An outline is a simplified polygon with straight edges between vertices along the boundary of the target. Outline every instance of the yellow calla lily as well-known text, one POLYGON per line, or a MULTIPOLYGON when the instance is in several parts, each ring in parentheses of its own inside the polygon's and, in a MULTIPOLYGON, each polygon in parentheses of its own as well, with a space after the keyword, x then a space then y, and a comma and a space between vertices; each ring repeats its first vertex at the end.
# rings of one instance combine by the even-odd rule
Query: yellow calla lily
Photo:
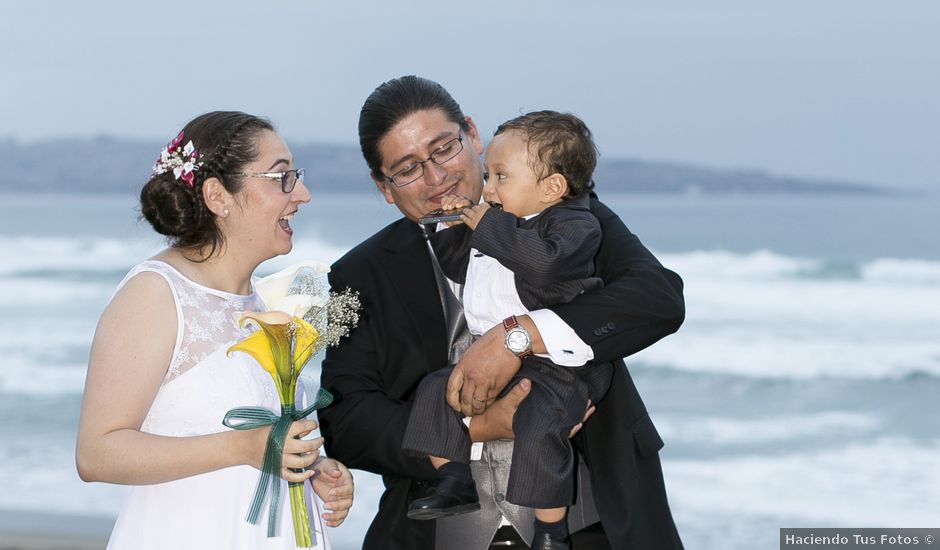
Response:
POLYGON ((259 365, 273 377, 278 387, 279 394, 281 393, 280 380, 277 367, 274 356, 271 350, 271 346, 266 335, 263 331, 256 331, 244 339, 238 342, 227 349, 227 355, 231 355, 233 352, 240 351, 251 355, 259 364, 259 365))
MULTIPOLYGON (((281 388, 288 389, 292 387, 293 370, 291 346, 291 339, 292 317, 280 311, 270 311, 259 313, 249 312, 244 314, 242 318, 243 323, 250 321, 258 325, 266 336, 273 356, 281 388)), ((285 401, 287 395, 281 394, 282 404, 289 401, 285 401)))
POLYGON ((315 352, 315 346, 319 337, 319 333, 315 327, 303 319, 298 317, 294 317, 295 327, 294 361, 295 367, 299 372, 315 352))
POLYGON ((229 354, 236 350, 250 354, 274 379, 282 405, 294 405, 295 399, 296 387, 300 372, 315 351, 319 333, 311 324, 299 317, 293 317, 281 311, 270 311, 266 312, 246 312, 241 319, 242 324, 253 323, 262 328, 228 349, 229 354))
POLYGON ((237 351, 243 351, 252 355, 267 372, 272 375, 282 404, 290 404, 294 401, 292 388, 293 368, 291 354, 291 340, 290 331, 293 320, 290 315, 279 311, 247 312, 242 315, 241 324, 244 325, 250 322, 258 325, 262 329, 252 334, 244 340, 230 347, 228 352, 237 351))

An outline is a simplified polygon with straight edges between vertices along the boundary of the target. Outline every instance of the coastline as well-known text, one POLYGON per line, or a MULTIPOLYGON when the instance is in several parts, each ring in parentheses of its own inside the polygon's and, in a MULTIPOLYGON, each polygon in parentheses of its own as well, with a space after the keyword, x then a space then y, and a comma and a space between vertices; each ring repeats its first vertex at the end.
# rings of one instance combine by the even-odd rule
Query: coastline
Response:
POLYGON ((115 518, 76 514, 66 514, 0 509, 0 550, 102 550, 106 547, 108 538, 115 518))

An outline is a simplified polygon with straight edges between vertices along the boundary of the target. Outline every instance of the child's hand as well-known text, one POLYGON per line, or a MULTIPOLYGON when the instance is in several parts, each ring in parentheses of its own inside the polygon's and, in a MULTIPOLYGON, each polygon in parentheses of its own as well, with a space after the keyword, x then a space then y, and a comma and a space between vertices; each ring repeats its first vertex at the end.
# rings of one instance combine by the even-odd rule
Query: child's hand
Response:
POLYGON ((456 209, 467 208, 473 204, 469 198, 459 195, 445 195, 441 201, 441 208, 446 211, 456 209))
MULTIPOLYGON (((473 204, 469 198, 461 195, 447 195, 441 198, 441 210, 447 211, 467 208, 473 204)), ((452 227, 464 223, 461 219, 457 221, 449 222, 444 222, 445 227, 452 227)))
POLYGON ((462 213, 461 220, 468 225, 470 229, 475 230, 479 222, 487 211, 491 208, 488 203, 484 202, 473 206, 469 208, 465 208, 462 213))

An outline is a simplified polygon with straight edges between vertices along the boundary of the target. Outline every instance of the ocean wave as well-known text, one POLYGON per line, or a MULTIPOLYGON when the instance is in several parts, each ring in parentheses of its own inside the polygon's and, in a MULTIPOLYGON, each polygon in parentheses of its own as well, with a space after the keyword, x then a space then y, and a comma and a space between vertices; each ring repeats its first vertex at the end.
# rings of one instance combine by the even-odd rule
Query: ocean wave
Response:
POLYGON ((849 433, 866 435, 882 428, 882 424, 877 415, 837 410, 813 413, 776 415, 762 418, 717 417, 698 414, 693 417, 670 415, 657 415, 656 426, 663 438, 672 443, 680 442, 684 444, 714 446, 745 444, 750 445, 762 445, 770 443, 778 443, 838 433, 844 434, 849 433))
POLYGON ((95 271, 121 269, 129 268, 133 258, 143 259, 153 254, 161 248, 155 240, 131 240, 85 236, 79 237, 42 237, 22 236, 18 237, 0 236, 0 250, 4 250, 0 264, 0 275, 15 275, 40 271, 52 272, 78 270, 95 271))
POLYGON ((933 286, 940 286, 940 262, 923 260, 897 259, 884 258, 875 260, 864 265, 861 269, 862 277, 867 281, 878 283, 933 286))
POLYGON ((28 278, 0 276, 0 282, 5 290, 0 294, 0 306, 21 316, 25 308, 34 311, 38 308, 47 308, 51 310, 73 307, 86 304, 93 305, 100 314, 101 306, 113 293, 114 289, 123 276, 123 270, 118 274, 109 272, 109 276, 87 276, 80 280, 67 280, 61 277, 51 280, 47 277, 39 278, 28 278))
POLYGON ((759 330, 710 330, 698 331, 688 328, 629 358, 629 363, 707 374, 726 374, 755 378, 804 380, 821 378, 844 379, 899 379, 915 375, 940 376, 940 342, 907 338, 899 340, 868 340, 863 337, 835 338, 830 336, 785 338, 759 330))
POLYGON ((748 253, 738 253, 719 250, 701 250, 681 253, 671 253, 657 255, 663 264, 679 273, 684 277, 742 281, 755 281, 817 279, 822 280, 839 279, 848 281, 859 280, 875 283, 933 286, 940 286, 940 262, 931 260, 883 258, 862 262, 788 256, 767 250, 760 250, 748 253))
MULTIPOLYGON (((920 284, 910 284, 903 278, 905 262, 881 260, 859 266, 858 278, 805 277, 806 270, 824 269, 819 262, 782 257, 768 253, 741 254, 719 253, 696 253, 664 257, 664 263, 681 274, 685 283, 686 321, 677 333, 630 358, 631 362, 704 373, 725 373, 743 376, 795 379, 823 378, 899 378, 920 373, 940 377, 940 309, 929 304, 940 304, 940 284, 929 284, 929 276, 917 275, 920 284)), ((921 274, 940 271, 940 262, 920 262, 921 274)))
POLYGON ((82 395, 87 371, 87 364, 61 364, 53 366, 33 365, 17 361, 10 361, 0 371, 0 393, 37 396, 82 395))
MULTIPOLYGON (((110 274, 125 273, 134 265, 160 251, 165 245, 158 236, 141 239, 122 239, 86 236, 68 237, 0 236, 0 276, 15 277, 26 279, 47 280, 51 278, 79 280, 105 272, 110 274)), ((349 248, 333 245, 318 239, 295 239, 292 253, 264 262, 257 273, 263 275, 300 261, 311 260, 329 264, 339 258, 349 248)))
POLYGON ((658 255, 663 264, 685 277, 716 279, 747 280, 766 280, 794 276, 819 268, 822 262, 818 260, 790 257, 765 250, 744 254, 717 250, 662 254, 658 255))
POLYGON ((748 522, 749 518, 786 518, 807 526, 826 525, 853 527, 906 527, 935 524, 940 505, 940 494, 934 489, 940 485, 940 470, 936 467, 940 441, 917 442, 909 439, 886 436, 875 440, 815 451, 783 452, 773 455, 752 454, 708 460, 664 460, 663 467, 670 490, 670 500, 677 518, 716 515, 733 516, 737 522, 748 522))

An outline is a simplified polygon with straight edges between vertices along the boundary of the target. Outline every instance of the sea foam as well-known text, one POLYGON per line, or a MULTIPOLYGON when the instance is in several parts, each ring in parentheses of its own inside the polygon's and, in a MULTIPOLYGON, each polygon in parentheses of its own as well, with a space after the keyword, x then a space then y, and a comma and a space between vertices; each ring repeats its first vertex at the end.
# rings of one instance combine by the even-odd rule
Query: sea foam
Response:
POLYGON ((940 496, 934 488, 940 487, 940 470, 936 467, 940 441, 917 442, 904 438, 882 437, 875 440, 839 447, 802 452, 780 452, 774 455, 747 455, 704 460, 664 460, 664 472, 670 486, 670 500, 680 526, 684 517, 706 517, 710 515, 729 515, 737 522, 747 523, 752 518, 772 517, 796 520, 800 526, 891 527, 929 526, 935 524, 940 506, 940 496))
MULTIPOLYGON (((934 284, 928 276, 917 275, 919 284, 912 285, 901 275, 907 262, 879 260, 856 266, 859 277, 806 277, 806 273, 820 269, 820 261, 785 257, 768 252, 734 254, 720 251, 662 255, 663 263, 681 274, 685 282, 686 320, 678 333, 633 356, 630 361, 669 368, 760 377, 805 379, 821 377, 894 378, 920 373, 940 376, 940 309, 930 304, 940 304, 940 282, 934 284)), ((914 262, 921 274, 940 273, 940 262, 914 262)))

